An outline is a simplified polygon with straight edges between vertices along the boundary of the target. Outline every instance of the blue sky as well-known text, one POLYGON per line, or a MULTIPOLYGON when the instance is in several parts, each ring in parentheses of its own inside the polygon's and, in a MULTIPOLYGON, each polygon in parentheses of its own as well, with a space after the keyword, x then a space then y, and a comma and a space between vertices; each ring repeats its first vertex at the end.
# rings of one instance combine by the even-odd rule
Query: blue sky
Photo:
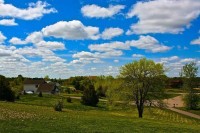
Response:
POLYGON ((67 78, 71 76, 86 75, 111 75, 115 76, 119 74, 119 68, 126 63, 145 57, 159 63, 163 63, 166 69, 167 76, 178 76, 183 65, 192 61, 196 62, 198 67, 200 66, 200 0, 198 0, 114 0, 59 0, 59 2, 55 0, 40 1, 36 0, 22 0, 18 1, 10 0, 0 0, 0 74, 10 77, 20 75, 31 77, 43 77, 48 74, 51 78, 67 78))

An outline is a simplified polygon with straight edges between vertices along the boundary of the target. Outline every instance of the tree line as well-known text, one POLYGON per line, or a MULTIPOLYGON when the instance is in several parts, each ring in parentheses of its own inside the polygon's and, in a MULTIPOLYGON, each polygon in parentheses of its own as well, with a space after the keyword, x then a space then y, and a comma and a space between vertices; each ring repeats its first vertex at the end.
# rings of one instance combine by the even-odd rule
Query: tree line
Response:
MULTIPOLYGON (((113 104, 117 101, 123 101, 134 102, 138 111, 138 115, 141 119, 143 116, 144 108, 147 103, 150 105, 155 104, 151 101, 155 100, 158 101, 156 105, 161 107, 163 104, 161 100, 164 93, 164 89, 169 86, 169 82, 172 87, 176 86, 178 88, 184 88, 187 90, 187 94, 185 98, 186 107, 189 109, 199 109, 199 95, 195 92, 194 88, 198 86, 198 82, 200 78, 197 77, 198 72, 198 68, 194 62, 189 63, 184 65, 180 73, 180 77, 176 78, 168 78, 165 74, 165 70, 163 64, 157 63, 151 60, 145 58, 129 63, 121 67, 119 73, 118 77, 115 78, 111 76, 82 76, 72 77, 68 79, 60 79, 58 80, 54 79, 50 79, 47 75, 44 79, 59 82, 61 86, 70 85, 74 86, 78 90, 80 90, 83 94, 82 99, 82 103, 86 105, 96 106, 99 100, 98 99, 102 97, 106 97, 109 104, 113 104)), ((16 78, 9 78, 7 79, 3 76, 0 77, 0 100, 15 101, 10 98, 15 96, 14 92, 19 93, 23 88, 23 82, 24 78, 21 74, 16 78)))

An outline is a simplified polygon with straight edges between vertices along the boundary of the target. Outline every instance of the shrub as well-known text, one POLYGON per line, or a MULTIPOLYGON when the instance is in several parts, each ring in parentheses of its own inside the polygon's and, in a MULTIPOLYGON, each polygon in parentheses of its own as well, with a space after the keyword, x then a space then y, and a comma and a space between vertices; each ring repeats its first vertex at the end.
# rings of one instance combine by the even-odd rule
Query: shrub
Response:
POLYGON ((72 101, 71 97, 67 97, 67 102, 69 103, 73 102, 72 101))
POLYGON ((4 76, 0 75, 0 100, 4 100, 12 102, 15 100, 15 95, 13 91, 11 89, 9 85, 9 82, 8 81, 4 76))
POLYGON ((100 97, 105 97, 106 96, 105 93, 106 93, 104 88, 103 88, 101 84, 97 89, 96 92, 97 90, 97 95, 100 97))
POLYGON ((19 94, 17 95, 16 95, 15 99, 20 100, 20 94, 19 94))
POLYGON ((39 92, 38 97, 43 97, 42 92, 39 92))
POLYGON ((185 104, 187 109, 190 109, 195 110, 199 108, 200 96, 198 94, 192 93, 187 94, 184 98, 185 104))
POLYGON ((56 111, 62 111, 63 106, 63 102, 62 101, 58 101, 58 102, 59 103, 55 104, 54 109, 56 111))
POLYGON ((81 99, 81 103, 85 105, 92 106, 96 106, 99 101, 98 97, 94 88, 94 85, 92 84, 88 84, 90 85, 86 85, 83 92, 83 95, 81 99))

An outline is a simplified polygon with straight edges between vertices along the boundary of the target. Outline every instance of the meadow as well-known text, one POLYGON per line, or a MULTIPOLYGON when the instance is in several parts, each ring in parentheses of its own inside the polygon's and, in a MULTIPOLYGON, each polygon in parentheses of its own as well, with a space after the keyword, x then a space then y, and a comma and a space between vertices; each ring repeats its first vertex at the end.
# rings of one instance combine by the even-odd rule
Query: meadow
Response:
POLYGON ((37 132, 40 133, 50 133, 75 132, 77 133, 82 132, 86 133, 95 132, 119 132, 123 133, 144 132, 177 132, 181 133, 186 132, 195 133, 199 132, 200 128, 200 120, 190 118, 170 111, 165 109, 151 108, 146 108, 144 114, 144 118, 138 118, 136 107, 120 106, 112 107, 108 107, 105 102, 100 102, 97 107, 92 107, 81 105, 79 99, 72 99, 72 103, 68 103, 66 100, 66 96, 62 96, 64 103, 64 108, 62 112, 58 112, 54 111, 53 107, 56 102, 62 98, 59 96, 44 95, 43 97, 39 97, 36 95, 24 95, 17 101, 13 103, 5 102, 0 102, 0 133, 33 133, 37 132))

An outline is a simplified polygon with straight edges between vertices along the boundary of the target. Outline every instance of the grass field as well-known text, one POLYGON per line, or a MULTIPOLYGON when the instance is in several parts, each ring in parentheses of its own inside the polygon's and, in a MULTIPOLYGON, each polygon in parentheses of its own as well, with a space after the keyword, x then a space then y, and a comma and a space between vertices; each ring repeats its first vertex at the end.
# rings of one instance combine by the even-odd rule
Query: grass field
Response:
POLYGON ((144 118, 138 118, 136 109, 133 107, 127 107, 119 106, 114 108, 108 108, 104 102, 99 103, 98 107, 90 107, 81 105, 79 100, 72 99, 72 103, 67 103, 64 97, 64 108, 63 112, 58 112, 54 111, 53 106, 61 97, 55 96, 50 96, 46 95, 40 98, 35 95, 25 95, 27 96, 22 96, 20 100, 14 103, 0 102, 0 133, 27 133, 31 132, 46 133, 60 133, 71 132, 76 133, 83 132, 87 133, 94 132, 120 132, 124 133, 143 132, 147 133, 152 132, 168 132, 175 133, 179 132, 181 133, 186 132, 193 133, 191 132, 197 133, 200 129, 199 125, 200 121, 195 119, 189 118, 167 110, 163 110, 155 108, 147 109, 146 107, 144 114, 144 118))

